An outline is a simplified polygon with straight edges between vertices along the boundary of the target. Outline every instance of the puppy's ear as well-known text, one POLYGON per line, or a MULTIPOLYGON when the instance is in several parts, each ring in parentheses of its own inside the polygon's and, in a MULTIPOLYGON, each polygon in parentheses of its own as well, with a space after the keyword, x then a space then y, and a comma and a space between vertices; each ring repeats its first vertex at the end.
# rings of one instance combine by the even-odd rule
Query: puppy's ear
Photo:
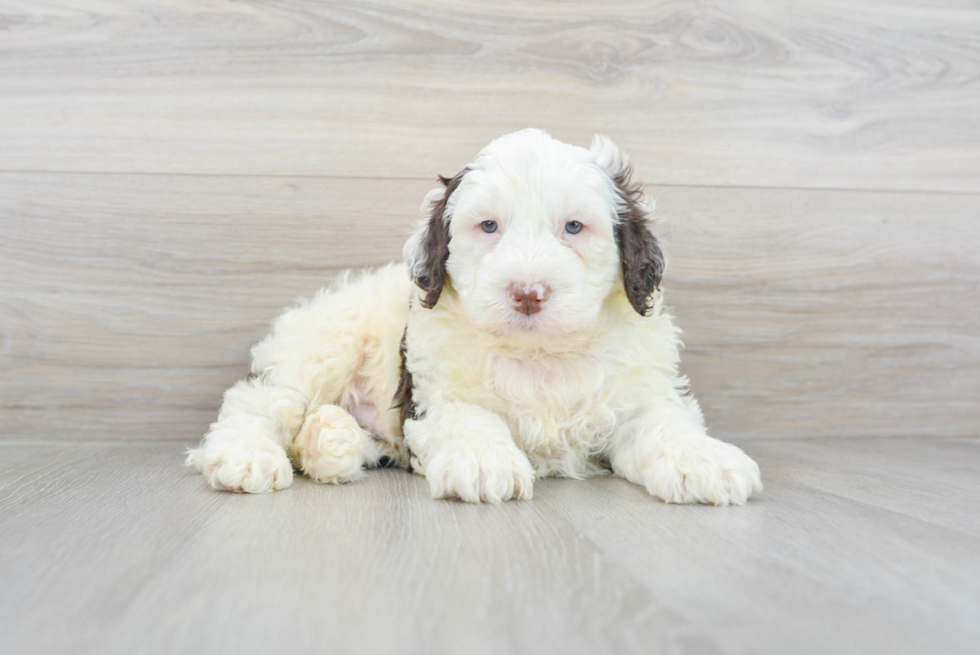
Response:
POLYGON ((665 267, 665 259, 658 241, 653 232, 653 202, 644 194, 642 184, 632 180, 632 169, 626 155, 606 137, 595 135, 590 150, 598 166, 606 172, 613 184, 617 195, 617 220, 614 231, 621 259, 626 294, 633 308, 641 315, 647 316, 653 307, 653 294, 659 287, 665 267))
POLYGON ((438 177, 444 187, 431 190, 423 202, 422 210, 421 225, 405 244, 403 253, 413 281, 425 294, 421 301, 422 306, 426 308, 434 307, 443 289, 446 272, 446 262, 449 256, 449 247, 450 235, 449 228, 451 217, 447 212, 447 205, 452 194, 459 185, 468 169, 464 169, 452 178, 438 177))

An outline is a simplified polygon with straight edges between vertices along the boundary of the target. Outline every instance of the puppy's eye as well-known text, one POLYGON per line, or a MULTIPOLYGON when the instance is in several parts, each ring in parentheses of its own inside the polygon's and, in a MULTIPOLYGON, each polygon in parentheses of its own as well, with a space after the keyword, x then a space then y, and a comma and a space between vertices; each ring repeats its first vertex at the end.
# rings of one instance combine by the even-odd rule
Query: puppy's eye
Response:
POLYGON ((583 224, 578 221, 574 220, 572 221, 568 221, 565 225, 565 232, 572 234, 578 234, 583 229, 583 224))
POLYGON ((498 227, 497 223, 491 220, 487 220, 482 222, 482 229, 487 233, 493 233, 497 231, 498 227))

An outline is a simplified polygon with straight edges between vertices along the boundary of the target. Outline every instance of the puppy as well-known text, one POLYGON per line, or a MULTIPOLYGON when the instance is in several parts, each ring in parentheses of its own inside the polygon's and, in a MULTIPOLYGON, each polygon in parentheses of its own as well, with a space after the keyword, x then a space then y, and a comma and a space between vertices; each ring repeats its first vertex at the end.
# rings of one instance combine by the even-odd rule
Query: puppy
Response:
POLYGON ((680 339, 659 288, 665 260, 652 228, 652 204, 632 177, 627 157, 607 138, 597 136, 589 149, 564 144, 537 130, 524 130, 494 140, 468 166, 425 197, 421 223, 404 248, 406 265, 391 265, 353 279, 349 274, 311 301, 280 316, 270 335, 253 348, 252 375, 226 392, 220 414, 199 448, 188 451, 187 464, 196 466, 215 489, 257 493, 288 488, 296 468, 319 482, 340 483, 362 479, 365 467, 406 466, 426 477, 432 496, 478 503, 531 498, 535 478, 550 475, 580 478, 612 471, 669 503, 742 504, 762 487, 758 465, 737 447, 708 437, 700 409, 678 372, 680 339))

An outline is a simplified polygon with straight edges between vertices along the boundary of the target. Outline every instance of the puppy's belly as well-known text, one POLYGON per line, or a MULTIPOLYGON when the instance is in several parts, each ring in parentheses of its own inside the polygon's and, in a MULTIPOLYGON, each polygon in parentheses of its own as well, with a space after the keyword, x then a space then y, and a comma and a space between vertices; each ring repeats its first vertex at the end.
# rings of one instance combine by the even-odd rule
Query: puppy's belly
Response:
POLYGON ((385 420, 377 398, 373 398, 366 378, 359 376, 355 376, 348 394, 348 400, 343 404, 344 408, 355 418, 359 425, 378 439, 385 441, 391 440, 392 436, 386 426, 385 420))

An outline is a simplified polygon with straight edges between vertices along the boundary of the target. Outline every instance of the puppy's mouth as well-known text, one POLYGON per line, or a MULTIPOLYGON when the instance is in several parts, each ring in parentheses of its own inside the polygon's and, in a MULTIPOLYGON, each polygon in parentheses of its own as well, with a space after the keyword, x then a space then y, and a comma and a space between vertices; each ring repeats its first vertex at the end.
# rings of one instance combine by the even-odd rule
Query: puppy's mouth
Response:
POLYGON ((513 333, 550 335, 562 330, 556 330, 554 309, 548 305, 543 306, 539 305, 532 308, 509 306, 504 314, 505 329, 513 333))
POLYGON ((524 335, 529 336, 536 334, 544 335, 551 332, 549 325, 552 321, 551 312, 545 309, 529 312, 521 311, 509 305, 505 302, 502 302, 495 307, 494 317, 491 321, 483 323, 482 329, 498 338, 505 338, 524 335))
POLYGON ((561 315, 551 288, 543 283, 518 287, 512 284, 496 293, 483 314, 484 320, 479 322, 483 330, 498 338, 504 339, 515 338, 522 341, 526 338, 550 340, 565 333, 562 324, 561 315))
POLYGON ((539 313, 528 314, 521 312, 512 312, 508 315, 508 322, 511 327, 523 330, 533 330, 539 328, 543 322, 544 322, 539 313))

